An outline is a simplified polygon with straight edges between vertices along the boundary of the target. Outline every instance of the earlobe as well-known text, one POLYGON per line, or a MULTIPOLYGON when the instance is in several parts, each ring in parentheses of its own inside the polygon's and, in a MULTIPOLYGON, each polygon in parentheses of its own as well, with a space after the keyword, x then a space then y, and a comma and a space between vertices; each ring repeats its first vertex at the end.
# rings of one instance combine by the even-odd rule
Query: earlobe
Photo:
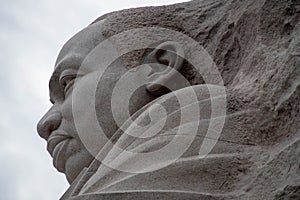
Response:
POLYGON ((177 83, 172 85, 172 83, 176 82, 176 78, 179 74, 179 70, 183 67, 184 61, 184 51, 180 44, 175 42, 167 41, 159 45, 151 52, 147 55, 145 59, 152 68, 152 73, 148 76, 146 88, 149 93, 155 95, 160 95, 165 93, 166 88, 169 90, 175 90, 180 88, 181 84, 177 83))

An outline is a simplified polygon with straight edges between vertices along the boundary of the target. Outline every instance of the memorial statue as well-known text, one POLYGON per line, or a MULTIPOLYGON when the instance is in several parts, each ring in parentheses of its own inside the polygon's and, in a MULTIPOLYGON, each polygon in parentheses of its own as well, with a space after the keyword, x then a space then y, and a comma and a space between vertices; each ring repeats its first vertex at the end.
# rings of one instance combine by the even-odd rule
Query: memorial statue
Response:
POLYGON ((167 6, 128 9, 107 14, 99 18, 74 36, 66 43, 59 54, 49 84, 51 101, 53 105, 37 125, 39 135, 47 141, 47 149, 53 158, 53 163, 57 170, 65 174, 70 186, 61 199, 65 200, 98 199, 279 199, 300 197, 300 122, 300 48, 300 4, 296 1, 275 1, 269 0, 233 1, 217 0, 201 1, 196 0, 167 6))

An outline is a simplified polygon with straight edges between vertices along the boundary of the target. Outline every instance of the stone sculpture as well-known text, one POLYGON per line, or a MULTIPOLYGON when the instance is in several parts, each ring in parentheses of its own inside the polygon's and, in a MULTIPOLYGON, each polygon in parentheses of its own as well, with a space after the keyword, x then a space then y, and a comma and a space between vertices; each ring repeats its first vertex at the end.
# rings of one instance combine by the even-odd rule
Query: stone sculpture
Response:
POLYGON ((107 14, 99 18, 68 41, 59 54, 50 83, 50 96, 53 106, 40 121, 37 128, 40 136, 48 141, 47 148, 58 171, 65 173, 71 186, 61 199, 75 200, 88 199, 277 199, 300 198, 300 33, 300 2, 293 0, 261 0, 239 1, 212 0, 204 1, 193 0, 189 2, 166 6, 138 8, 119 11, 107 14))

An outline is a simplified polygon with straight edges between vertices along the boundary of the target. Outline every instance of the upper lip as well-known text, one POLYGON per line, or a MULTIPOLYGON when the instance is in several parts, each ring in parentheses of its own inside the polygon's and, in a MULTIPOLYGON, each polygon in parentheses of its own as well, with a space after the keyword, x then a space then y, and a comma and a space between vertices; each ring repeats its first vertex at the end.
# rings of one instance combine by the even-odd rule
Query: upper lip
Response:
POLYGON ((54 131, 54 133, 53 131, 47 140, 47 149, 49 153, 50 153, 52 157, 53 156, 53 152, 56 146, 61 142, 67 139, 71 139, 73 137, 71 136, 65 132, 63 131, 54 131))

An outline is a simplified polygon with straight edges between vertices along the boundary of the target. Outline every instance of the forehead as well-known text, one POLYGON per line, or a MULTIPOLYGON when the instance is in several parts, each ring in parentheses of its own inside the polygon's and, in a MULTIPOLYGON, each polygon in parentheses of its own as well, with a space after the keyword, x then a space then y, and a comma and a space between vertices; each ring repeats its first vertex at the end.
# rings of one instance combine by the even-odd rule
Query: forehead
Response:
POLYGON ((100 22, 90 25, 78 33, 74 36, 64 45, 57 58, 55 65, 55 69, 59 67, 62 63, 62 62, 68 58, 72 57, 76 57, 76 62, 82 62, 87 55, 101 42, 105 40, 105 38, 102 34, 102 26, 103 22, 101 20, 100 22))
POLYGON ((91 25, 87 27, 78 33, 74 36, 64 45, 57 58, 54 71, 49 81, 50 97, 51 102, 54 102, 56 98, 55 99, 56 94, 60 94, 62 89, 59 86, 59 77, 62 72, 67 69, 71 69, 78 70, 81 64, 92 50, 100 43, 106 39, 102 34, 102 26, 103 22, 101 21, 91 25))

